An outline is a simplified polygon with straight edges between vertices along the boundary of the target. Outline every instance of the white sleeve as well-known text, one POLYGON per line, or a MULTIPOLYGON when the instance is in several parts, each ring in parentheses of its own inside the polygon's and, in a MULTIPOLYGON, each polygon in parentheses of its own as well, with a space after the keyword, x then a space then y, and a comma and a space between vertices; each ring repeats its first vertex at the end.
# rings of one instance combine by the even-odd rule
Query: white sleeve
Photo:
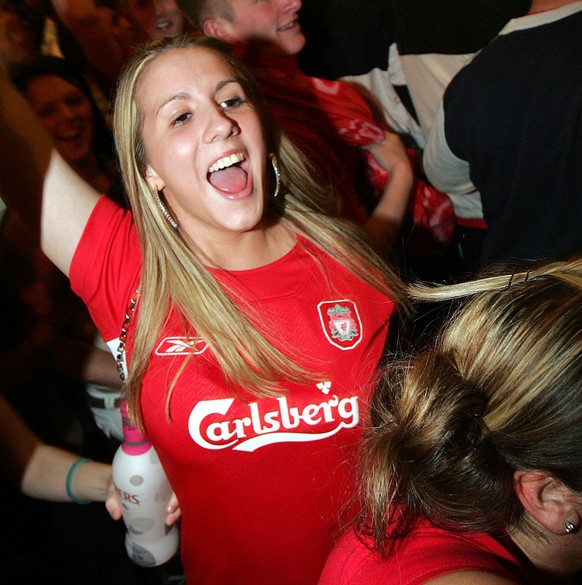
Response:
POLYGON ((444 116, 443 103, 442 101, 429 133, 423 156, 424 170, 429 180, 436 188, 448 193, 461 195, 474 192, 476 188, 471 181, 469 165, 466 161, 454 155, 447 144, 444 127, 444 116))

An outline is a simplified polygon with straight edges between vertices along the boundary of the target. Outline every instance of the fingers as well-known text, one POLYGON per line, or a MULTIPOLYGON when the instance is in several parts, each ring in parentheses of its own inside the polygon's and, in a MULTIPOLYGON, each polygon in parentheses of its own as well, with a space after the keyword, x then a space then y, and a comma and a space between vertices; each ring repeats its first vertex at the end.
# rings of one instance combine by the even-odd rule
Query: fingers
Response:
POLYGON ((121 502, 118 495, 115 487, 113 483, 110 483, 108 487, 106 500, 105 502, 105 506, 107 510, 111 517, 115 520, 119 520, 122 516, 122 509, 121 502))
POLYGON ((168 505, 168 515, 166 519, 166 525, 171 526, 179 520, 181 516, 181 512, 177 498, 173 492, 168 505))

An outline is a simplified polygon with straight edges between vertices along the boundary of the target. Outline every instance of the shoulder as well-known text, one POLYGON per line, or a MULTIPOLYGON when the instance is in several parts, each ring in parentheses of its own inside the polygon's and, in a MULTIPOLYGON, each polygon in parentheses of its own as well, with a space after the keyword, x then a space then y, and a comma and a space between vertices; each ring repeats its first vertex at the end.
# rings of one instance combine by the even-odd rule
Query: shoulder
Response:
POLYGON ((516 581, 490 572, 474 571, 460 571, 452 573, 427 581, 425 585, 465 585, 470 582, 473 585, 515 585, 516 581))
MULTIPOLYGON (((106 196, 102 196, 94 208, 86 225, 73 258, 70 276, 72 282, 78 280, 82 274, 87 272, 99 262, 103 263, 112 261, 112 255, 119 261, 130 252, 134 257, 139 249, 139 241, 131 213, 121 207, 106 196)), ((139 258, 133 258, 135 263, 139 258)))
POLYGON ((117 336, 128 302, 137 286, 141 269, 141 248, 131 213, 120 207, 106 196, 102 196, 93 211, 86 226, 72 260, 70 274, 71 286, 74 292, 84 300, 97 326, 106 340, 117 336))
POLYGON ((473 585, 499 585, 522 582, 523 570, 515 556, 501 543, 489 535, 454 533, 425 524, 418 528, 389 555, 384 559, 353 533, 345 535, 329 557, 319 585, 366 585, 380 582, 386 585, 421 585, 429 583, 436 585, 453 585, 467 582, 469 575, 473 585))
POLYGON ((370 585, 380 582, 387 584, 391 582, 384 577, 388 572, 382 564, 379 557, 364 540, 360 539, 352 529, 341 538, 328 558, 318 585, 370 585))

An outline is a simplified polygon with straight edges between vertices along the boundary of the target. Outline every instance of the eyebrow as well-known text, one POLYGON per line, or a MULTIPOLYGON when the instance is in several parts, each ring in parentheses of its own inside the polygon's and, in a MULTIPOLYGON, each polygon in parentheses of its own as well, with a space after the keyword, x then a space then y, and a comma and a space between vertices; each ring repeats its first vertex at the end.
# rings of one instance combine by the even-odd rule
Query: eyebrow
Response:
MULTIPOLYGON (((156 111, 156 115, 164 108, 169 104, 175 101, 185 100, 190 99, 191 95, 187 92, 180 92, 175 94, 162 103, 156 111)), ((229 84, 234 83, 242 86, 241 81, 235 78, 229 78, 220 81, 215 88, 215 92, 219 91, 229 84)))

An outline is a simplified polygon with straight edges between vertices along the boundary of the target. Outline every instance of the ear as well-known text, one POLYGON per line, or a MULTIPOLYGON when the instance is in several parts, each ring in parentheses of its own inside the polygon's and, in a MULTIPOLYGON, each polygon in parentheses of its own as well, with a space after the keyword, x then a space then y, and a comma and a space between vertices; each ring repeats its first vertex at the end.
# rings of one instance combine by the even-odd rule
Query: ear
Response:
POLYGON ((219 16, 215 16, 204 21, 203 26, 203 31, 206 36, 214 37, 219 39, 226 43, 232 43, 238 40, 234 37, 232 24, 227 20, 219 16))
POLYGON ((564 522, 571 522, 576 526, 580 526, 580 516, 574 504, 572 491, 559 480, 547 472, 538 470, 519 470, 514 473, 514 487, 516 494, 527 513, 551 533, 558 535, 564 535, 565 531, 564 522))
POLYGON ((149 188, 154 192, 162 191, 164 189, 165 185, 159 176, 153 168, 148 164, 145 170, 145 179, 148 184, 149 188))

